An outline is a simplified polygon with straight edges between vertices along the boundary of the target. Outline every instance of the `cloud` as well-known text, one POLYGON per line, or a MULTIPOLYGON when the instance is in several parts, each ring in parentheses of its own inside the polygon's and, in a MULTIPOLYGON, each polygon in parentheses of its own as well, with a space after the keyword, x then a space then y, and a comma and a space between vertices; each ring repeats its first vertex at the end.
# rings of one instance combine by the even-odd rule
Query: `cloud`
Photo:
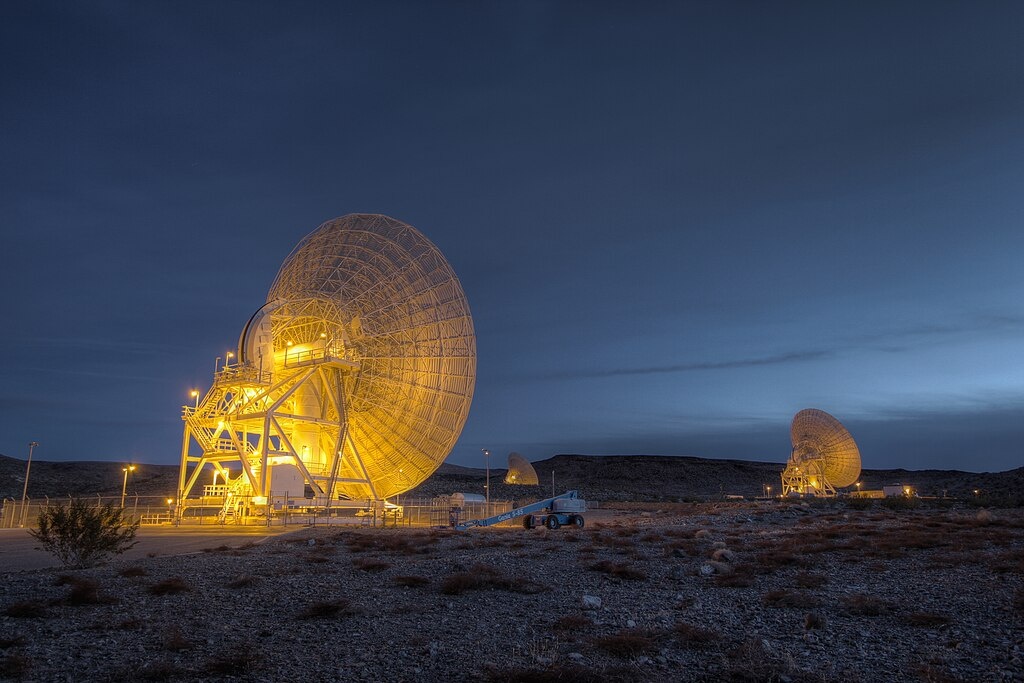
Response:
POLYGON ((698 371, 730 369, 811 361, 830 357, 832 352, 824 350, 809 350, 764 357, 702 362, 635 368, 623 368, 589 371, 587 370, 549 373, 532 377, 536 379, 557 380, 599 378, 634 375, 670 374, 698 371))

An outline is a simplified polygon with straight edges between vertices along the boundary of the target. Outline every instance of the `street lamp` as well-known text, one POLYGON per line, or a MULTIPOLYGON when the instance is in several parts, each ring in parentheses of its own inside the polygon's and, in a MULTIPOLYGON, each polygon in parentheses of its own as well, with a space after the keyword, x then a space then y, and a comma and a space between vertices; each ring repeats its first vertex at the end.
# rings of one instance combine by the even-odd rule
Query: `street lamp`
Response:
POLYGON ((195 409, 198 410, 199 397, 200 393, 198 389, 191 389, 190 395, 195 401, 195 409))
POLYGON ((27 464, 23 492, 21 509, 22 513, 22 520, 20 526, 24 528, 27 515, 26 505, 27 493, 32 457, 34 448, 38 446, 38 442, 33 441, 28 444, 30 449, 27 464))
POLYGON ((485 491, 485 500, 489 516, 489 461, 490 451, 486 449, 481 449, 485 457, 486 478, 485 491))
POLYGON ((121 502, 121 508, 124 508, 126 493, 126 489, 127 479, 129 472, 133 472, 137 468, 133 465, 130 465, 123 468, 124 476, 122 491, 121 502))
POLYGON ((766 498, 770 498, 771 496, 771 486, 769 485, 770 486, 766 486, 766 498))
POLYGON ((232 351, 227 351, 225 356, 225 362, 224 366, 226 370, 230 363, 230 361, 235 355, 232 351))

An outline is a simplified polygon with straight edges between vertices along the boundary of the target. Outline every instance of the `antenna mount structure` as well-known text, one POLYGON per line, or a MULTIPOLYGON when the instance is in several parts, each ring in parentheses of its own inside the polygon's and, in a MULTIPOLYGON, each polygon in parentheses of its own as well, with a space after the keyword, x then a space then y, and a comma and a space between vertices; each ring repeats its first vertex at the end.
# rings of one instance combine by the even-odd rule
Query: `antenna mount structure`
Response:
POLYGON ((795 414, 791 427, 792 452, 782 476, 782 496, 793 494, 823 496, 835 496, 837 489, 852 485, 860 475, 861 461, 859 450, 848 430, 834 417, 823 411, 815 409, 805 409, 795 414))
POLYGON ((218 368, 212 386, 195 406, 183 406, 184 431, 179 480, 179 503, 191 494, 204 467, 210 464, 225 482, 213 495, 248 497, 258 506, 272 495, 306 496, 326 505, 337 499, 381 501, 416 487, 444 461, 462 431, 473 395, 476 363, 475 336, 468 303, 456 275, 440 251, 415 228, 388 216, 356 213, 326 222, 304 238, 284 261, 263 304, 244 325, 233 363, 218 368))

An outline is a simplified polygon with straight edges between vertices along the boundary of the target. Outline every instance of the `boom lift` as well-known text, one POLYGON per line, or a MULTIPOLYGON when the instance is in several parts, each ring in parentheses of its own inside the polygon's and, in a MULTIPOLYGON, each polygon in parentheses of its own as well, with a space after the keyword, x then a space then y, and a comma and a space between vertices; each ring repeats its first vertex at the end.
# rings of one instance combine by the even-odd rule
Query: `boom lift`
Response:
POLYGON ((545 526, 549 529, 557 529, 564 525, 574 526, 581 529, 584 525, 584 519, 581 513, 586 512, 586 501, 578 496, 578 491, 572 490, 560 495, 546 499, 487 518, 462 522, 454 525, 456 530, 464 530, 474 527, 484 527, 522 517, 524 529, 532 529, 538 526, 545 526))

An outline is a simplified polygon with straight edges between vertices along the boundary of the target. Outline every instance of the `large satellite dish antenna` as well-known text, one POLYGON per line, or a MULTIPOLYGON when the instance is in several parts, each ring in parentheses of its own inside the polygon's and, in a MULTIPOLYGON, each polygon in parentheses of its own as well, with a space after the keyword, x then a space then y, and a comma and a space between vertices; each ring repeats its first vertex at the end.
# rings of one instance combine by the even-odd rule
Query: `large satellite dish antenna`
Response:
POLYGON ((792 493, 825 496, 835 495, 837 489, 854 484, 861 473, 861 460, 858 448, 848 430, 832 415, 818 409, 805 409, 795 414, 791 427, 792 453, 782 476, 783 496, 792 493))
POLYGON ((218 370, 211 388, 198 406, 186 406, 179 497, 187 498, 205 464, 212 463, 225 482, 214 494, 267 498, 272 495, 311 496, 324 502, 340 498, 381 500, 415 488, 441 464, 457 440, 467 417, 475 385, 475 337, 468 304, 458 279, 440 251, 414 227, 384 215, 354 214, 328 221, 304 238, 284 261, 265 301, 244 327, 238 343, 237 363, 218 370))
POLYGON ((539 485, 539 478, 532 464, 520 454, 516 452, 511 452, 508 457, 508 469, 503 483, 514 485, 539 485))

